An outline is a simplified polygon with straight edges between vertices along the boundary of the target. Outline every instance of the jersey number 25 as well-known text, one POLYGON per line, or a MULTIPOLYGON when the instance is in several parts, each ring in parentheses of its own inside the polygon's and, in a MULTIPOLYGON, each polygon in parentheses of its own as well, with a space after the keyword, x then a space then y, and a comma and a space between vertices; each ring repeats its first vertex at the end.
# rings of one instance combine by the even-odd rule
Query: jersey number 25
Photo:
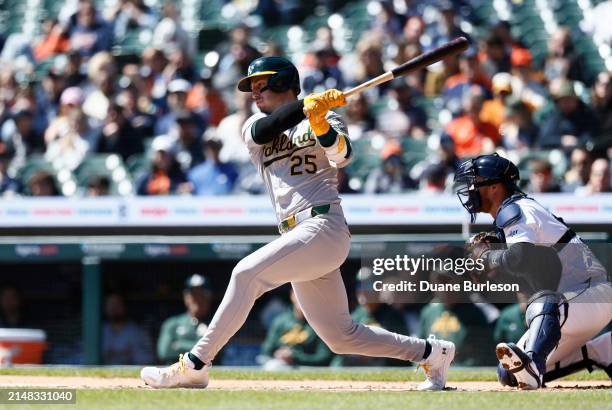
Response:
POLYGON ((308 155, 308 154, 303 157, 297 155, 290 158, 292 164, 291 169, 291 175, 300 175, 304 174, 300 168, 303 164, 303 171, 308 172, 306 173, 312 174, 316 173, 317 169, 316 163, 312 161, 316 158, 316 155, 308 155))

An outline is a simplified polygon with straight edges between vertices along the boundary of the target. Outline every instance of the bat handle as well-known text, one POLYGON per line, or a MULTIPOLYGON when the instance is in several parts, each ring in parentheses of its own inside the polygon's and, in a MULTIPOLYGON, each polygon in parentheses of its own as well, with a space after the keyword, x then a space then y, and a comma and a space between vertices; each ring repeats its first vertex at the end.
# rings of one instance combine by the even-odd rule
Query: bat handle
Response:
POLYGON ((349 90, 344 92, 344 96, 347 98, 360 93, 364 91, 377 86, 383 83, 391 80, 394 78, 393 74, 389 71, 374 78, 353 88, 349 90))

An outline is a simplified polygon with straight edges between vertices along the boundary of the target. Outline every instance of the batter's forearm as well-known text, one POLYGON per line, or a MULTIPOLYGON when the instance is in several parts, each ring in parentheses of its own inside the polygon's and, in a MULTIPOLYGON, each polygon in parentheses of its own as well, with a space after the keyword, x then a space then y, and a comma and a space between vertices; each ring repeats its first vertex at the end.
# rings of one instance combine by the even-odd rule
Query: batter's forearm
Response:
POLYGON ((337 131, 331 126, 329 130, 324 136, 316 137, 323 148, 328 159, 334 162, 338 167, 342 167, 348 164, 352 158, 352 147, 349 138, 345 135, 337 131))
POLYGON ((285 104, 277 109, 269 115, 256 121, 251 128, 252 138, 254 142, 261 145, 271 142, 273 138, 279 135, 283 132, 297 125, 306 118, 303 111, 303 100, 298 100, 290 103, 285 104))

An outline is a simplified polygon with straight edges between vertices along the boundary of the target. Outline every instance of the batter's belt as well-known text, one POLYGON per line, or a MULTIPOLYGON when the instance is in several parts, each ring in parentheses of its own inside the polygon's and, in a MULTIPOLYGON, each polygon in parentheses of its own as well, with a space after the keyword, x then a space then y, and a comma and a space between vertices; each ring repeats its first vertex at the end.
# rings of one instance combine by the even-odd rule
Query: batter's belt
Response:
POLYGON ((326 214, 330 211, 331 203, 322 205, 311 207, 298 212, 290 216, 279 223, 278 228, 280 233, 282 234, 287 232, 300 223, 315 216, 320 215, 326 214))

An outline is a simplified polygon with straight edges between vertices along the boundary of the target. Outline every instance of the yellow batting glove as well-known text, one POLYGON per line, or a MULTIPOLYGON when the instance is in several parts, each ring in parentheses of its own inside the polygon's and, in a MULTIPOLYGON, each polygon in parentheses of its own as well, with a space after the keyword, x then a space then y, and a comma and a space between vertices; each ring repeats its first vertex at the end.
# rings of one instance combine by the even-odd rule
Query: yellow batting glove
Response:
POLYGON ((329 109, 339 107, 346 105, 345 95, 341 91, 334 89, 329 89, 321 93, 312 93, 305 97, 304 102, 304 115, 309 118, 313 116, 318 117, 324 117, 329 109))
POLYGON ((310 116, 309 119, 310 126, 312 130, 317 137, 327 134, 330 128, 330 126, 324 116, 310 116))
POLYGON ((346 100, 344 94, 340 91, 336 89, 329 89, 321 93, 323 101, 327 104, 328 109, 333 108, 341 107, 346 105, 346 100))
POLYGON ((304 98, 304 106, 303 110, 305 115, 307 118, 316 117, 324 117, 327 112, 329 108, 326 102, 322 99, 322 95, 319 93, 310 94, 304 98))

